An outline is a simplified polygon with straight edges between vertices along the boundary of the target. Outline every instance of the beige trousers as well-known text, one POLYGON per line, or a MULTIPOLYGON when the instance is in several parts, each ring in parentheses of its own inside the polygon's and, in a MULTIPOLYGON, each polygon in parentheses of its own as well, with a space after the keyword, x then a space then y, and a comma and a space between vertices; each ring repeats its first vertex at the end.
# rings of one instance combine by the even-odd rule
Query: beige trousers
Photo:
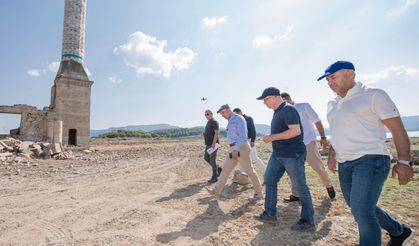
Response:
POLYGON ((230 174, 234 169, 239 162, 240 162, 245 172, 248 176, 253 185, 254 190, 259 193, 262 193, 262 188, 259 179, 254 170, 251 164, 250 155, 250 146, 247 141, 242 144, 240 151, 240 156, 238 160, 230 159, 228 155, 227 155, 223 166, 222 171, 215 186, 215 191, 217 195, 220 195, 225 185, 230 174))
MULTIPOLYGON (((325 187, 329 187, 333 186, 331 181, 326 170, 325 171, 324 165, 315 140, 306 145, 307 153, 306 161, 312 168, 317 173, 325 187)), ((292 194, 298 197, 298 193, 292 188, 292 194)))

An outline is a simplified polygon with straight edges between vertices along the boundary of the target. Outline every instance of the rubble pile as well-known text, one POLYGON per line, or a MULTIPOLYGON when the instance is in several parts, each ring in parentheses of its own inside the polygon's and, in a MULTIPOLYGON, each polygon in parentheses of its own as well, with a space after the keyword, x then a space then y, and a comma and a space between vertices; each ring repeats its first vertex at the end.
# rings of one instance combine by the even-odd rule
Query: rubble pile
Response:
POLYGON ((0 140, 0 163, 9 163, 13 162, 22 163, 28 163, 34 159, 48 159, 52 158, 59 159, 69 159, 73 158, 72 153, 69 151, 65 152, 61 144, 57 143, 36 142, 28 141, 21 141, 10 137, 5 139, 0 140))

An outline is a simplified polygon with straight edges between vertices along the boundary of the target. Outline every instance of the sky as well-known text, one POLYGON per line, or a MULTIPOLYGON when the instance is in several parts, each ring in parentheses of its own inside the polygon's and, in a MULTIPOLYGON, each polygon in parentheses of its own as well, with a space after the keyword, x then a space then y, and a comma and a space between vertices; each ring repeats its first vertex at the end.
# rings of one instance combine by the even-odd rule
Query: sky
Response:
MULTIPOLYGON (((338 60, 347 60, 354 63, 356 71, 356 80, 386 90, 398 107, 402 116, 419 115, 419 0, 374 0, 370 1, 294 0, 127 0, 120 1, 101 0, 87 0, 85 63, 93 82, 91 102, 91 129, 100 129, 121 126, 165 123, 182 127, 200 126, 206 123, 204 115, 205 109, 217 110, 220 105, 227 103, 233 108, 239 107, 259 124, 270 124, 272 113, 262 102, 255 100, 267 86, 275 86, 282 92, 288 92, 296 102, 309 102, 318 113, 323 122, 327 127, 326 112, 327 101, 334 97, 325 80, 316 82, 327 66, 338 60), (201 101, 202 96, 209 100, 201 101)), ((0 60, 0 105, 29 104, 41 109, 50 104, 50 92, 60 62, 64 7, 64 0, 0 0, 0 21, 2 56, 0 60)), ((20 116, 0 114, 0 134, 19 126, 20 116)), ((214 115, 222 127, 228 122, 219 115, 214 115)))

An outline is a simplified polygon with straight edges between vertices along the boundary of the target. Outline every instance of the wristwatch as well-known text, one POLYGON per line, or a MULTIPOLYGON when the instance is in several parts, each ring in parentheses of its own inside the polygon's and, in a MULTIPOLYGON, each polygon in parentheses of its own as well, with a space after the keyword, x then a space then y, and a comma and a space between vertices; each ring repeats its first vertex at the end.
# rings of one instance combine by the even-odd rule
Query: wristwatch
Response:
POLYGON ((397 163, 407 165, 411 167, 413 166, 413 161, 409 160, 411 161, 405 160, 397 160, 397 163))

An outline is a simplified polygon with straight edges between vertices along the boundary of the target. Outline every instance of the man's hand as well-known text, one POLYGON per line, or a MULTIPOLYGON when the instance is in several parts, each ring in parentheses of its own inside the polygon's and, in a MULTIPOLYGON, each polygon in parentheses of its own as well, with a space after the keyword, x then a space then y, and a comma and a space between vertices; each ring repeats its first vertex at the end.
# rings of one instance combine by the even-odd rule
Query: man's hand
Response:
POLYGON ((214 150, 215 146, 215 144, 214 142, 211 146, 211 148, 213 148, 214 150))
POLYGON ((397 164, 393 167, 392 172, 392 178, 396 178, 396 174, 398 176, 399 184, 402 185, 406 185, 410 181, 413 176, 413 168, 407 165, 401 164, 397 164))
POLYGON ((272 142, 272 138, 271 135, 266 135, 263 137, 263 141, 266 143, 272 142))
POLYGON ((324 150, 325 149, 328 147, 328 142, 326 138, 321 138, 320 141, 321 146, 324 150))
POLYGON ((232 152, 232 157, 234 160, 238 160, 238 151, 234 150, 232 152))
POLYGON ((327 163, 329 170, 330 170, 334 173, 337 172, 336 165, 336 160, 334 158, 330 158, 329 156, 327 163))
POLYGON ((250 146, 253 148, 255 146, 255 142, 250 142, 250 146))

